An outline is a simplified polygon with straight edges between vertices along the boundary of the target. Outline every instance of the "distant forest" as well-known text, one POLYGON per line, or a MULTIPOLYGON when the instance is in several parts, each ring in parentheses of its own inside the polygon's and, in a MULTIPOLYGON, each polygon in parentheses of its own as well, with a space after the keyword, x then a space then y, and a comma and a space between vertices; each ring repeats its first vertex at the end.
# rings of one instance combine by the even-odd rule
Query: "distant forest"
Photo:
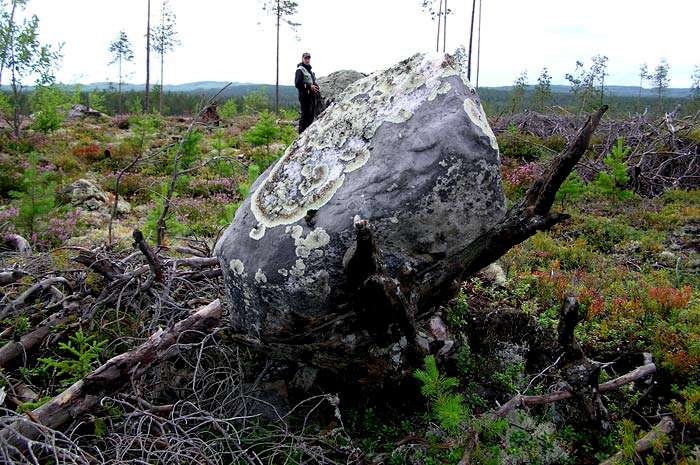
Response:
MULTIPOLYGON (((519 92, 516 86, 502 87, 483 87, 478 90, 485 112, 491 117, 525 110, 543 110, 542 106, 568 111, 575 113, 582 109, 579 96, 567 91, 567 86, 553 86, 544 103, 538 95, 536 86, 527 86, 519 92)), ((601 102, 610 105, 612 114, 623 115, 647 111, 651 114, 659 114, 679 109, 679 113, 687 115, 700 111, 700 101, 692 95, 690 89, 668 89, 661 102, 650 89, 643 89, 640 96, 638 87, 617 86, 606 89, 601 102)), ((104 85, 83 86, 60 86, 67 102, 85 104, 111 115, 140 112, 143 105, 143 86, 126 85, 121 97, 115 88, 104 85)), ((211 82, 179 86, 183 90, 169 91, 167 85, 163 95, 163 116, 188 116, 199 110, 202 104, 221 89, 226 83, 211 82)), ((274 108, 274 86, 254 84, 234 84, 224 91, 217 100, 220 106, 231 100, 230 106, 240 113, 256 113, 274 108)), ((297 91, 293 86, 280 86, 280 107, 294 112, 298 109, 297 91)), ((25 113, 30 111, 30 92, 23 92, 20 105, 25 113)), ((151 90, 152 109, 159 108, 159 88, 157 84, 151 90)), ((601 103, 600 95, 594 95, 585 107, 601 103)), ((9 96, 9 91, 3 87, 2 92, 9 96)))

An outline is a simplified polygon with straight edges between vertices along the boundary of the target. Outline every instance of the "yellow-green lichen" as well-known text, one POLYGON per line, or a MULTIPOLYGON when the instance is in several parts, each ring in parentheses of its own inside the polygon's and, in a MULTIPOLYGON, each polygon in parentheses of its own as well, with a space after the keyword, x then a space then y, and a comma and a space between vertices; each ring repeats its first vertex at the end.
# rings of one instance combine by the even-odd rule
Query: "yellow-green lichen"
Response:
POLYGON ((464 100, 464 109, 471 122, 482 130, 483 134, 488 137, 491 147, 498 151, 498 148, 496 138, 487 121, 481 105, 477 106, 474 100, 468 98, 464 100))

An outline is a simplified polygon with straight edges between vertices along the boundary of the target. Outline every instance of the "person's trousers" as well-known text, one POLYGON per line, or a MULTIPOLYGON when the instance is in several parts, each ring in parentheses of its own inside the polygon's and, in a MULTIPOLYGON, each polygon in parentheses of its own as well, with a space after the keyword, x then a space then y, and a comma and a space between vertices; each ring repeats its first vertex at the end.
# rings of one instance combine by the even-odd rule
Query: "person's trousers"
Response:
POLYGON ((309 94, 299 94, 299 98, 301 111, 301 114, 299 122, 299 133, 301 134, 307 127, 311 125, 314 119, 314 99, 313 95, 309 94))

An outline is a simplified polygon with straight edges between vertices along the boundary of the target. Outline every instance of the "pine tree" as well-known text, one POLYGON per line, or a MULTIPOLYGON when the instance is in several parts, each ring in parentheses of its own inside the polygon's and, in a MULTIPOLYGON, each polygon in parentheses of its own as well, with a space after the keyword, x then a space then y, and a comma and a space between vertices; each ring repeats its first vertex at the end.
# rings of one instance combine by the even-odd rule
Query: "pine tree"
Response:
POLYGON ((650 80, 651 76, 649 73, 647 63, 640 64, 639 72, 640 82, 636 108, 637 112, 640 112, 641 98, 643 87, 644 81, 650 80))
POLYGON ((571 86, 571 91, 579 103, 579 114, 587 110, 590 105, 595 93, 595 75, 590 70, 586 69, 582 61, 576 61, 576 65, 574 73, 566 73, 565 77, 571 86))
POLYGON ((542 112, 550 102, 552 98, 551 83, 552 78, 548 71, 547 67, 544 67, 538 79, 538 83, 535 89, 535 95, 534 97, 537 108, 542 112))
POLYGON ((284 22, 294 30, 301 24, 287 18, 297 13, 298 7, 298 2, 290 0, 265 0, 263 6, 263 10, 276 18, 276 74, 275 97, 275 113, 279 113, 279 74, 280 52, 280 33, 281 23, 284 22))
POLYGON ((26 6, 29 0, 11 0, 11 12, 4 11, 5 4, 0 3, 0 48, 1 70, 7 69, 10 73, 11 79, 11 99, 9 103, 5 100, 2 106, 11 113, 8 119, 15 137, 19 137, 21 124, 21 98, 26 79, 36 75, 36 85, 48 85, 54 82, 53 68, 61 58, 61 46, 55 47, 40 44, 38 31, 39 21, 38 17, 34 15, 19 22, 16 17, 17 9, 26 6))
POLYGON ((118 107, 121 114, 123 111, 123 95, 122 91, 123 81, 123 64, 126 62, 132 62, 134 58, 132 47, 130 42, 126 33, 122 30, 119 34, 118 38, 111 42, 108 50, 112 55, 112 59, 109 64, 118 64, 118 88, 119 102, 118 107))
POLYGON ((604 102, 605 77, 609 75, 607 72, 607 67, 608 57, 603 55, 597 55, 592 58, 592 63, 590 71, 592 78, 599 86, 599 104, 602 106, 604 102))
POLYGON ((658 111, 661 111, 662 107, 662 99, 664 90, 669 87, 670 81, 669 75, 670 67, 666 60, 667 59, 662 59, 655 69, 654 73, 651 77, 652 84, 654 89, 656 89, 658 98, 658 111))
POLYGON ((514 113, 518 111, 522 108, 527 87, 527 83, 528 79, 527 74, 527 70, 523 70, 518 77, 514 83, 511 98, 511 112, 514 113))
POLYGON ((167 53, 172 51, 177 47, 181 45, 181 43, 177 36, 176 25, 176 16, 170 7, 169 0, 164 0, 161 5, 161 17, 160 22, 153 31, 153 39, 152 48, 158 55, 160 59, 160 77, 159 100, 159 113, 163 113, 163 98, 164 76, 164 60, 167 53))

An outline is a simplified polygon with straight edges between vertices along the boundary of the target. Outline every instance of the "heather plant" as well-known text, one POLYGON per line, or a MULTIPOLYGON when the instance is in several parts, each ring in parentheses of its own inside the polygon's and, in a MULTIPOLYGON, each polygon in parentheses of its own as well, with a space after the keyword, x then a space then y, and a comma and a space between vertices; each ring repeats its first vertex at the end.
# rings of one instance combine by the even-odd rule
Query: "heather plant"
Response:
POLYGON ((532 162, 509 169, 505 169, 503 174, 504 188, 506 195, 510 200, 514 201, 522 197, 534 180, 541 175, 542 171, 541 167, 537 163, 532 162))

